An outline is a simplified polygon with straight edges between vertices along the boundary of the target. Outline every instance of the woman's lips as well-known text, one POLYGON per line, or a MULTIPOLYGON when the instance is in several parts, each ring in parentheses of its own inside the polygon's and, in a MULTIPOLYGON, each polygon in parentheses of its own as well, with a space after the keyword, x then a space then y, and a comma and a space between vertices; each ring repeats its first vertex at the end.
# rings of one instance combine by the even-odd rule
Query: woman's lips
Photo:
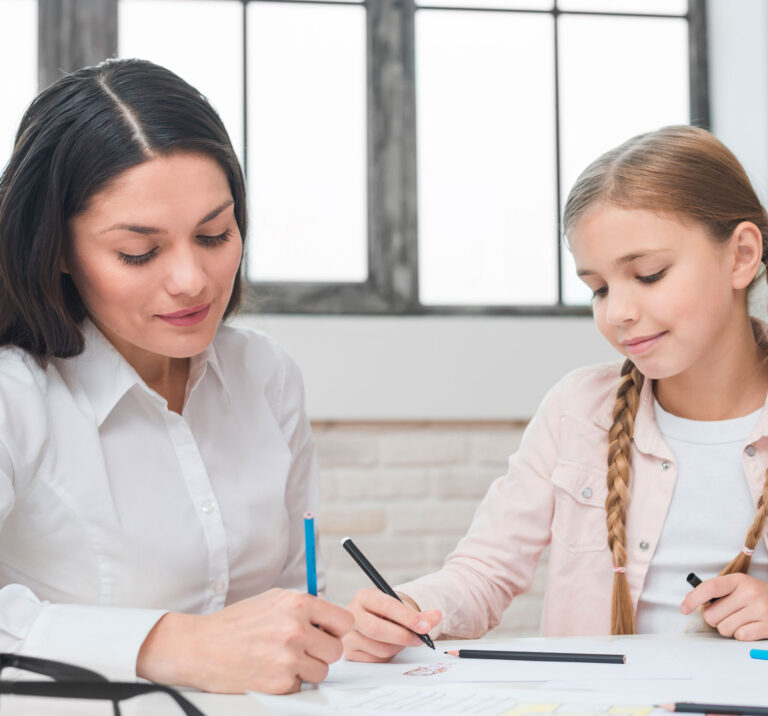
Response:
POLYGON ((668 331, 664 331, 657 334, 628 341, 621 341, 625 346, 628 353, 634 355, 640 354, 647 351, 657 343, 668 331))
POLYGON ((211 302, 203 305, 167 314, 157 314, 157 317, 172 325, 179 326, 187 326, 194 325, 203 321, 207 316, 210 310, 211 302))

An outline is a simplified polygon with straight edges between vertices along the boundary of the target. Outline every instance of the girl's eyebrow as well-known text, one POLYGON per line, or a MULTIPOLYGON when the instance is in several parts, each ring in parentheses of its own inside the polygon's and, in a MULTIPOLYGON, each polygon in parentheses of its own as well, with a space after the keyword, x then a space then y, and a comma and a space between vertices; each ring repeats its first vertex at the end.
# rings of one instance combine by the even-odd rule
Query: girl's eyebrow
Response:
MULTIPOLYGON (((163 233, 162 229, 134 224, 122 223, 118 223, 101 232, 106 233, 111 231, 118 230, 130 231, 144 235, 153 235, 163 233)), ((210 221, 224 211, 225 209, 234 204, 234 200, 229 198, 207 214, 198 222, 197 227, 198 227, 210 221)))
MULTIPOLYGON (((661 253, 669 249, 664 248, 657 249, 649 249, 628 254, 619 258, 615 262, 615 266, 621 266, 643 257, 654 254, 661 253)), ((591 275, 594 275, 596 272, 589 269, 581 269, 576 272, 579 277, 591 275)))

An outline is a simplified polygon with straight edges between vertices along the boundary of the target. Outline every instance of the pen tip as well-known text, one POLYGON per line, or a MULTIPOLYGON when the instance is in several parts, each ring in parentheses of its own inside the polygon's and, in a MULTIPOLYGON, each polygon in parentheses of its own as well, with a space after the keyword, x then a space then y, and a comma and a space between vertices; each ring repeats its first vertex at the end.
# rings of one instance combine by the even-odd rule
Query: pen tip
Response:
POLYGON ((449 651, 446 651, 443 653, 454 656, 458 656, 459 653, 458 650, 453 650, 449 651))

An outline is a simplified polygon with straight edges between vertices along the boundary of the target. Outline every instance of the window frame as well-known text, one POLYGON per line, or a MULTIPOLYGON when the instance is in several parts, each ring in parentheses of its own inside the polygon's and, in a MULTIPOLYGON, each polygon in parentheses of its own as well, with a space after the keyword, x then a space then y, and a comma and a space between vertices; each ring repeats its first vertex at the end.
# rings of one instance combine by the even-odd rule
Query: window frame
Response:
MULTIPOLYGON (((559 249, 561 237, 559 210, 561 204, 558 42, 558 18, 564 15, 682 18, 688 21, 690 90, 689 97, 691 124, 710 128, 709 74, 707 41, 706 0, 689 0, 688 12, 683 15, 558 10, 556 1, 552 10, 531 10, 443 6, 438 3, 416 6, 414 0, 366 0, 360 4, 366 10, 367 188, 367 233, 368 279, 363 282, 243 282, 243 310, 256 313, 346 315, 386 315, 581 316, 591 314, 591 307, 567 305, 563 302, 563 265, 559 249), (557 242, 558 302, 545 305, 422 305, 419 300, 416 137, 415 14, 432 10, 554 15, 555 51, 555 129, 556 163, 558 230, 552 240, 557 242)), ((39 74, 41 89, 63 73, 117 54, 117 0, 39 0, 39 74)), ((353 4, 331 0, 239 0, 243 6, 244 64, 244 157, 247 157, 247 4, 254 2, 282 2, 345 5, 353 4)))

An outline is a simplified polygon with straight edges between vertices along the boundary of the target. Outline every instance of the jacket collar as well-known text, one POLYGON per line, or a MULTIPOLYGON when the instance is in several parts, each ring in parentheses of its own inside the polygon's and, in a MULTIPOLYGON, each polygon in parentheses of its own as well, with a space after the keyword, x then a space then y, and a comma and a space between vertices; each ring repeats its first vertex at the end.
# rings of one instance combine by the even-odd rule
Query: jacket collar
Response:
MULTIPOLYGON (((637 416, 635 420, 634 445, 639 451, 666 459, 673 459, 673 455, 664 442, 655 420, 653 403, 654 399, 651 380, 645 380, 641 390, 637 416)), ((616 393, 615 389, 610 390, 594 415, 594 422, 608 432, 613 424, 613 410, 616 393)), ((757 423, 750 438, 750 442, 754 442, 759 439, 768 436, 768 395, 757 423)), ((752 316, 751 321, 754 334, 758 344, 768 352, 768 324, 752 316)))

